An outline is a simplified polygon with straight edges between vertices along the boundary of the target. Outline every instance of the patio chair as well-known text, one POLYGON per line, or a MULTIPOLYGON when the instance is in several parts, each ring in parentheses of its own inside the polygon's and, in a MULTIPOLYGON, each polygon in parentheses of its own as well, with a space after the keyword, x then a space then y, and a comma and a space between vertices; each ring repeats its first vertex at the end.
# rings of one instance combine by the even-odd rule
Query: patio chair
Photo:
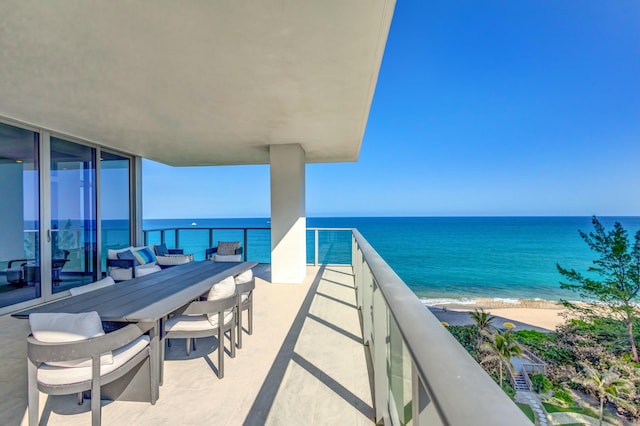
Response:
POLYGON ((224 341, 225 333, 229 330, 231 345, 230 352, 233 359, 236 354, 236 348, 234 326, 235 328, 235 310, 237 299, 234 278, 230 276, 218 283, 214 284, 208 294, 206 301, 193 301, 181 313, 170 318, 165 323, 165 339, 186 338, 186 353, 190 355, 191 345, 191 339, 193 339, 193 348, 197 347, 194 341, 198 338, 216 336, 218 341, 218 376, 221 380, 224 376, 224 341))
MULTIPOLYGON (((112 333, 104 334, 99 315, 94 312, 75 314, 31 314, 29 318, 32 334, 27 338, 28 396, 28 408, 29 426, 36 426, 39 422, 39 391, 51 395, 79 394, 78 403, 82 403, 82 392, 90 390, 92 395, 91 401, 92 425, 101 425, 101 386, 109 384, 121 378, 146 360, 149 370, 149 377, 153 377, 152 363, 150 357, 149 336, 143 335, 152 327, 138 324, 132 324, 112 333)), ((153 405, 153 380, 149 383, 150 400, 153 405)))
POLYGON ((248 311, 248 327, 247 331, 250 336, 252 334, 253 326, 253 291, 255 288, 255 279, 252 270, 249 270, 238 275, 234 279, 236 284, 237 300, 237 347, 242 349, 243 321, 243 311, 248 311))
POLYGON ((240 245, 240 242, 226 242, 220 241, 217 247, 209 248, 205 250, 205 259, 207 260, 211 259, 216 262, 241 262, 242 260, 243 249, 240 245))
POLYGON ((26 284, 24 268, 29 260, 25 259, 15 259, 9 261, 6 270, 5 268, 6 278, 7 282, 11 284, 22 285, 26 284))

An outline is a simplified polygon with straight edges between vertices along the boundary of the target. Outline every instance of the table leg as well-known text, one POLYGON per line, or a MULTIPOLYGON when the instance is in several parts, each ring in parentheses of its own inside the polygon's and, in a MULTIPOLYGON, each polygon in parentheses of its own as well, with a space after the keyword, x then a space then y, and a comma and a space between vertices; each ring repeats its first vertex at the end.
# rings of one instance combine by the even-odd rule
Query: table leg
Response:
POLYGON ((159 321, 156 321, 150 331, 150 354, 151 370, 153 373, 150 378, 151 382, 152 395, 151 396, 151 403, 154 404, 159 397, 159 370, 161 363, 159 360, 160 351, 159 342, 159 321))
POLYGON ((160 319, 158 322, 159 326, 159 346, 160 350, 159 357, 159 386, 163 386, 164 373, 164 369, 165 347, 165 343, 164 320, 160 319))

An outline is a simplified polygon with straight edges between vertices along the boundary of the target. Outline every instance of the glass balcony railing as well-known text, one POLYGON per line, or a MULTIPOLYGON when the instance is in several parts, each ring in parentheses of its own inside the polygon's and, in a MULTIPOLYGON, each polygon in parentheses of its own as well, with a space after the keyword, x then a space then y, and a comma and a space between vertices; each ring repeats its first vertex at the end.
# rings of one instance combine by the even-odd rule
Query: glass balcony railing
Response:
MULTIPOLYGON (((194 260, 204 260, 206 248, 217 246, 219 241, 240 241, 243 248, 245 260, 267 263, 271 263, 271 228, 171 228, 169 229, 151 229, 143 231, 145 245, 151 245, 165 243, 168 248, 181 248, 186 253, 194 254, 194 260)), ((338 265, 350 264, 352 256, 351 237, 352 229, 342 228, 307 228, 307 263, 315 265, 321 264, 338 265)))

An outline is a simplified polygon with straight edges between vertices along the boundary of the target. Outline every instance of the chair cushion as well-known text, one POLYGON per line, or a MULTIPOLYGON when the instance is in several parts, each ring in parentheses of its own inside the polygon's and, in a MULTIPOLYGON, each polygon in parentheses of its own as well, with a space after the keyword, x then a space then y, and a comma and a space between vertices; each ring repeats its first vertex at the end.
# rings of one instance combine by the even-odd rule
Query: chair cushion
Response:
MULTIPOLYGON (((98 312, 93 311, 91 312, 74 314, 68 313, 34 313, 29 315, 29 321, 33 337, 41 342, 56 343, 64 343, 80 341, 105 335, 98 312)), ((51 366, 81 368, 91 366, 91 358, 82 358, 84 359, 50 362, 46 363, 51 366)), ((111 351, 101 355, 101 365, 107 365, 114 363, 111 351)))
POLYGON ((235 255, 236 249, 240 248, 240 242, 224 242, 220 241, 218 244, 218 248, 217 253, 219 255, 235 255))
MULTIPOLYGON (((83 382, 91 380, 92 369, 90 366, 79 368, 70 368, 56 367, 44 364, 38 368, 38 381, 43 384, 50 385, 64 385, 83 382)), ((149 336, 144 335, 124 346, 120 348, 113 350, 113 363, 105 365, 101 363, 100 375, 103 376, 119 368, 149 345, 149 336)))
POLYGON ((156 257, 158 265, 167 266, 173 266, 191 262, 193 261, 193 254, 168 254, 163 256, 159 255, 156 257))
POLYGON ((248 270, 238 275, 234 278, 236 284, 240 284, 250 282, 253 278, 253 273, 251 269, 248 270))
POLYGON ((144 247, 140 249, 133 251, 133 254, 141 265, 143 264, 156 263, 156 257, 152 250, 148 247, 144 247))
POLYGON ((89 292, 105 287, 116 284, 112 277, 108 276, 108 277, 90 284, 79 287, 72 288, 69 290, 72 296, 73 296, 89 292))
MULTIPOLYGON (((229 276, 212 286, 207 296, 207 300, 213 301, 214 300, 218 300, 230 297, 235 294, 235 281, 233 276, 229 276)), ((218 327, 218 316, 217 312, 212 314, 208 314, 208 319, 212 327, 218 327)), ((233 308, 232 308, 225 311, 224 318, 225 325, 230 320, 229 317, 233 318, 233 308)))
POLYGON ((208 294, 207 299, 211 301, 223 299, 232 296, 235 292, 235 281, 232 275, 217 283, 212 286, 208 294))
POLYGON ((134 254, 132 250, 124 250, 126 251, 118 252, 117 254, 117 258, 119 259, 134 260, 134 266, 138 266, 140 263, 139 259, 134 254))
POLYGON ((213 259, 215 263, 216 262, 241 262, 242 260, 242 255, 215 255, 213 259))
POLYGON ((156 256, 164 256, 168 254, 168 250, 165 243, 162 244, 158 244, 154 246, 154 251, 155 249, 156 256))
MULTIPOLYGON (((178 315, 173 317, 166 321, 165 326, 165 330, 170 331, 201 331, 214 329, 218 327, 218 316, 216 313, 213 320, 204 315, 178 315)), ((223 320, 225 324, 229 324, 229 322, 233 320, 233 310, 229 310, 225 312, 223 320)))
POLYGON ((245 303, 249 298, 249 294, 247 293, 243 293, 241 296, 241 303, 245 303))
POLYGON ((118 253, 123 252, 128 250, 132 250, 135 248, 131 246, 129 246, 129 247, 117 249, 108 249, 107 256, 108 259, 118 259, 118 253))

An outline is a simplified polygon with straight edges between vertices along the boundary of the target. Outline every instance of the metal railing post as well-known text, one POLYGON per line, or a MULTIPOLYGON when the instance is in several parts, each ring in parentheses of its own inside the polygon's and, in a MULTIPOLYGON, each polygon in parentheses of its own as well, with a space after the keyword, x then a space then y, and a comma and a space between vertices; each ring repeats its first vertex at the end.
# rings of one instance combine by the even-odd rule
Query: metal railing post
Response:
POLYGON ((243 254, 243 258, 245 262, 247 259, 248 245, 247 247, 248 237, 248 229, 246 228, 244 228, 243 237, 243 248, 244 246, 243 254))
POLYGON ((318 239, 319 235, 319 231, 316 227, 315 232, 315 245, 314 243, 315 249, 315 253, 314 260, 315 258, 314 265, 317 266, 318 266, 318 258, 319 246, 318 239))
POLYGON ((179 228, 176 228, 175 231, 175 248, 179 248, 180 247, 179 240, 179 228))

